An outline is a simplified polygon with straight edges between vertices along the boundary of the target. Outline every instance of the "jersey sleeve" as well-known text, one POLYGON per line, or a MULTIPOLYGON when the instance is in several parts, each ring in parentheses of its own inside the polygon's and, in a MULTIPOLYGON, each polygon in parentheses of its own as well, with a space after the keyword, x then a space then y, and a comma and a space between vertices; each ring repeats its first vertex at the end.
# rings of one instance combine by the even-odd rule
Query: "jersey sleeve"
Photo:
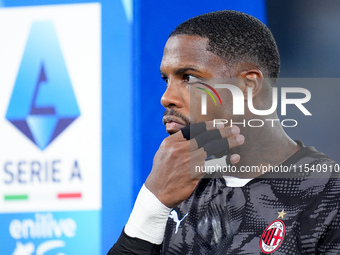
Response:
POLYGON ((126 235, 124 231, 123 230, 118 240, 115 244, 110 250, 107 255, 160 255, 161 253, 161 245, 159 245, 153 244, 149 242, 138 238, 134 238, 127 235, 126 235))

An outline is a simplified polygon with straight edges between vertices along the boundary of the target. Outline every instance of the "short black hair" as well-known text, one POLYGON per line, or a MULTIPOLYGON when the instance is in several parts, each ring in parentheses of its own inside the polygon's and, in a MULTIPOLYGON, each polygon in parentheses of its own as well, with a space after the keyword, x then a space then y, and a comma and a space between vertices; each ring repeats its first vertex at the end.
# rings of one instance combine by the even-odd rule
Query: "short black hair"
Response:
POLYGON ((269 28, 257 19, 247 14, 240 12, 227 10, 204 14, 190 19, 181 24, 171 33, 169 37, 177 35, 195 35, 200 36, 209 40, 207 50, 212 52, 217 55, 225 61, 227 65, 231 66, 240 63, 252 63, 263 72, 264 76, 268 78, 274 78, 274 80, 278 77, 280 66, 280 58, 277 46, 274 38, 269 28))

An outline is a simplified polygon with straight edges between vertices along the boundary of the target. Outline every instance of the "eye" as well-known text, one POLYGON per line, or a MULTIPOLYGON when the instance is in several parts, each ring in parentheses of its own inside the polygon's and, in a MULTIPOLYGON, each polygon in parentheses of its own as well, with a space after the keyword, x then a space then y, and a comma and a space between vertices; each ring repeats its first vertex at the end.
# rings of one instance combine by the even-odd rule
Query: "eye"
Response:
POLYGON ((168 84, 168 77, 164 76, 162 76, 163 81, 167 84, 168 84))
POLYGON ((183 77, 183 81, 189 85, 194 84, 201 81, 202 80, 192 75, 186 74, 184 74, 183 77))

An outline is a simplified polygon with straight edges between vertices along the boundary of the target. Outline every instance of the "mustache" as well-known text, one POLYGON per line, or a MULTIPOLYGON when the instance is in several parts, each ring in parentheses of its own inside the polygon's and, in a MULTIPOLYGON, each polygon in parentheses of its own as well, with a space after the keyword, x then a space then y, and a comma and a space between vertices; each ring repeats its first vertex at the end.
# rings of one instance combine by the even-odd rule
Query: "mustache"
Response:
MULTIPOLYGON (((166 116, 174 116, 180 118, 186 125, 190 125, 190 120, 188 118, 172 109, 167 108, 164 113, 163 116, 163 117, 166 116)), ((163 124, 165 124, 164 122, 163 124)))

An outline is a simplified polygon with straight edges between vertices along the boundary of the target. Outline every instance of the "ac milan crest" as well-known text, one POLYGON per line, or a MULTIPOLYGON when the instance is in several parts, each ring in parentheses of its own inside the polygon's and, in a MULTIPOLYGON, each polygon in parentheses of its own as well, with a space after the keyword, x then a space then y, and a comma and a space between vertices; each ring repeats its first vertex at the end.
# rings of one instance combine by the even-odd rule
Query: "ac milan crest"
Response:
POLYGON ((264 253, 269 254, 277 250, 283 241, 285 233, 285 225, 282 220, 277 220, 273 222, 272 222, 265 230, 262 235, 260 241, 260 245, 261 249, 264 253))

